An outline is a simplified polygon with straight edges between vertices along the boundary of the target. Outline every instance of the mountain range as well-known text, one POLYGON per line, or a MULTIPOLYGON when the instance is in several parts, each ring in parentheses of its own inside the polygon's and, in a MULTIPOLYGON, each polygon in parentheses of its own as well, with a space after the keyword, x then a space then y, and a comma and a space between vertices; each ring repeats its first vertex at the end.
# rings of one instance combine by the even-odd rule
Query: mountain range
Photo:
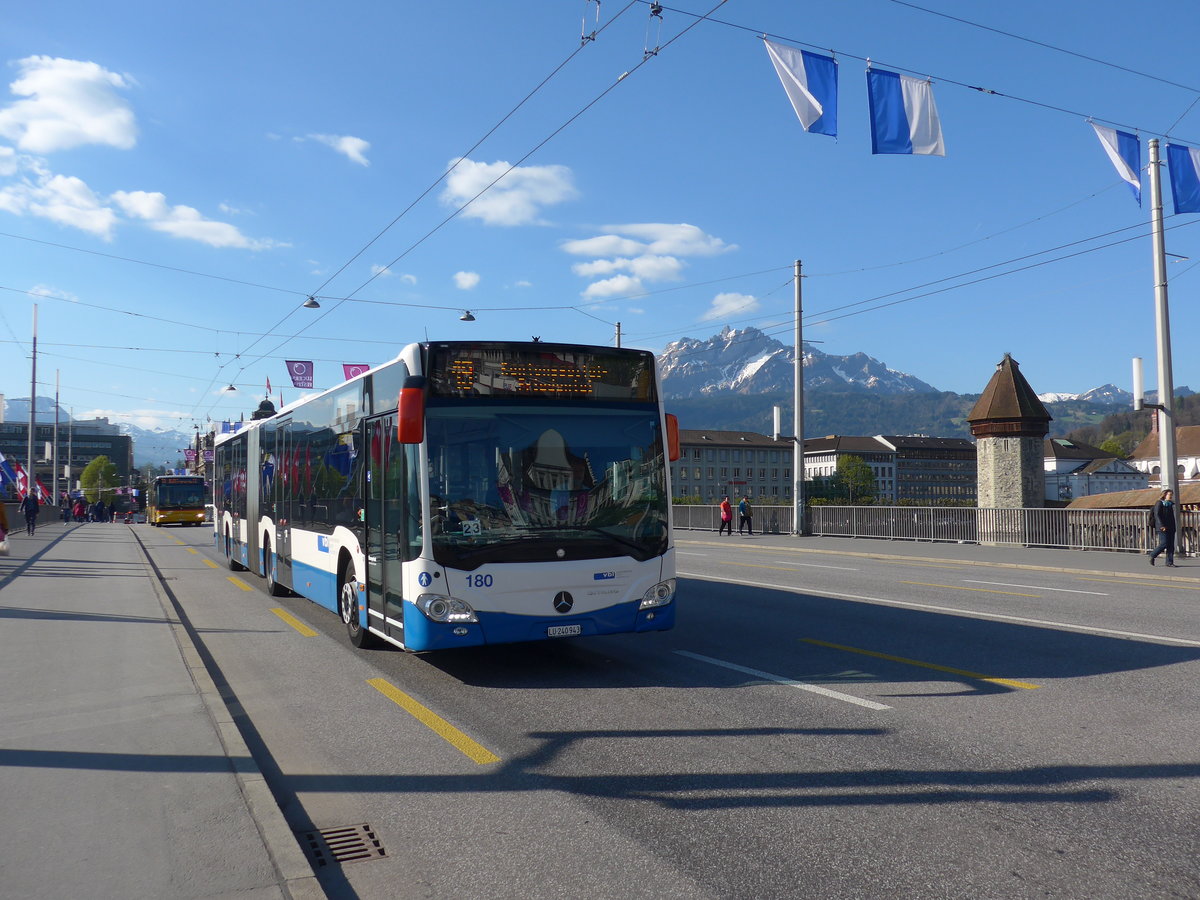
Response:
MULTIPOLYGON (((149 465, 174 467, 183 459, 182 449, 193 445, 196 432, 170 429, 145 429, 128 422, 113 421, 108 424, 117 429, 118 433, 131 436, 135 467, 141 467, 149 465)), ((9 422, 27 423, 29 419, 29 398, 6 399, 4 403, 4 421, 9 422)), ((36 406, 36 422, 40 424, 52 424, 55 420, 55 404, 53 398, 38 396, 36 406)), ((65 454, 66 429, 72 420, 69 412, 60 406, 58 413, 60 447, 65 454)), ((96 420, 80 420, 80 424, 94 425, 96 420)))
MULTIPOLYGON (((682 428, 772 431, 772 406, 783 407, 783 431, 792 433, 791 421, 793 384, 792 348, 753 327, 738 330, 726 328, 706 340, 684 337, 667 345, 658 359, 668 410, 679 416, 682 428)), ((945 437, 968 437, 966 416, 980 395, 941 391, 913 375, 890 368, 885 363, 862 353, 845 356, 827 354, 806 343, 803 348, 805 380, 805 432, 807 436, 824 435, 922 434, 945 437)), ((1048 393, 1040 395, 1052 416, 1051 433, 1060 436, 1078 427, 1094 424, 1113 411, 1131 408, 1132 394, 1108 383, 1080 394, 1048 393)), ((1192 390, 1182 386, 1175 391, 1177 396, 1191 396, 1192 390)))

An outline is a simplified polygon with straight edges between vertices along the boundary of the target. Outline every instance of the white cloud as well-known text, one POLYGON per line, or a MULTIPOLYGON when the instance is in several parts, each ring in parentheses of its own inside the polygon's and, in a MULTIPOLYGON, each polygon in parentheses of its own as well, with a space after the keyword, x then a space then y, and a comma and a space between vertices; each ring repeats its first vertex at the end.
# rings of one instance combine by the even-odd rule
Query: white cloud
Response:
POLYGON ((446 186, 440 198, 444 205, 457 208, 471 202, 462 212, 463 217, 480 219, 484 224, 510 226, 540 223, 541 208, 576 198, 578 193, 574 186, 571 170, 564 166, 535 166, 511 168, 508 162, 481 163, 463 159, 449 163, 454 167, 447 177, 446 186))
POLYGON ((610 276, 587 286, 583 293, 583 297, 600 297, 643 292, 642 283, 679 280, 687 263, 680 257, 713 255, 728 252, 737 248, 691 225, 681 224, 642 223, 604 226, 600 229, 606 233, 589 238, 564 242, 560 249, 571 255, 597 257, 589 261, 572 265, 573 273, 585 278, 610 276))
POLYGON ((72 302, 78 302, 78 296, 72 293, 43 284, 39 284, 30 289, 30 293, 39 296, 66 300, 72 302))
POLYGON ((127 216, 147 221, 153 229, 178 237, 197 241, 219 248, 231 247, 258 250, 286 245, 267 239, 253 239, 246 236, 234 225, 207 219, 196 209, 183 205, 169 206, 163 193, 140 191, 117 191, 110 197, 127 216))
POLYGON ((633 258, 600 259, 585 263, 576 263, 571 270, 582 277, 591 277, 599 275, 609 275, 615 272, 626 271, 641 279, 652 281, 678 280, 684 264, 675 257, 646 255, 633 258))
POLYGON ((371 264, 370 271, 372 276, 383 277, 391 277, 395 273, 392 273, 389 267, 376 264, 371 264))
POLYGON ((527 280, 520 280, 515 282, 515 286, 519 288, 529 288, 533 287, 533 283, 527 280))
POLYGON ((303 138, 295 138, 299 141, 310 140, 325 144, 359 165, 366 166, 370 164, 364 153, 370 149, 370 143, 360 138, 346 135, 310 134, 303 138))
POLYGON ((643 243, 614 235, 603 235, 585 239, 569 241, 562 244, 562 249, 569 254, 584 256, 614 256, 623 255, 628 256, 639 255, 645 252, 647 248, 643 243))
POLYGON ((586 298, 598 298, 618 296, 635 295, 643 293, 642 282, 637 278, 622 274, 590 284, 584 291, 582 295, 586 298))
POLYGON ((751 295, 736 293, 722 293, 715 296, 710 308, 700 320, 705 321, 717 320, 729 317, 740 317, 757 310, 760 306, 758 299, 751 295))
POLYGON ((480 275, 474 272, 460 271, 453 275, 456 286, 462 290, 470 290, 477 286, 480 281, 480 275))
POLYGON ((0 208, 17 215, 32 215, 85 231, 108 240, 118 219, 112 209, 103 205, 97 195, 80 179, 72 176, 54 175, 37 166, 33 176, 0 189, 0 208))
POLYGON ((0 135, 12 140, 21 149, 37 153, 48 153, 88 144, 101 144, 127 149, 135 146, 137 133, 133 112, 117 91, 129 88, 132 83, 121 75, 108 71, 95 63, 44 56, 32 56, 18 61, 19 77, 9 85, 15 96, 23 97, 0 111, 0 135))
MULTIPOLYGON (((191 415, 184 411, 166 412, 144 409, 121 410, 98 408, 78 413, 76 418, 83 419, 107 418, 112 422, 128 422, 146 430, 163 429, 181 431, 190 429, 190 425, 180 424, 185 421, 191 421, 191 415)), ((177 457, 182 458, 184 454, 180 450, 177 457)))
POLYGON ((715 255, 736 249, 736 245, 727 245, 720 239, 707 234, 696 226, 685 224, 644 223, 606 226, 602 229, 610 233, 630 236, 644 242, 649 252, 653 254, 673 254, 683 256, 702 256, 715 255))

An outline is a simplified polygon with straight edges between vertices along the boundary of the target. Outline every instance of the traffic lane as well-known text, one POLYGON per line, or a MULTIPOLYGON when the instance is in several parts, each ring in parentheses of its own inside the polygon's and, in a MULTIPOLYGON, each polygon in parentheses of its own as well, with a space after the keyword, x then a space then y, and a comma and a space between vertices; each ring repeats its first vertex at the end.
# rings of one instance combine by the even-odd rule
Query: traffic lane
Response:
MULTIPOLYGON (((1103 887, 1106 866, 1092 860, 1085 879, 1055 858, 1059 851, 1025 852, 1020 845, 1029 822, 997 839, 995 818, 977 810, 996 803, 1008 822, 1018 809, 1037 807, 1037 816, 1077 815, 1078 806, 1111 804, 1113 791, 1088 784, 1099 770, 1084 765, 1067 772, 1036 765, 1002 768, 985 752, 981 760, 963 756, 934 724, 896 730, 865 721, 870 713, 665 652, 684 631, 674 633, 493 648, 421 657, 383 651, 377 661, 397 668, 396 681, 429 698, 441 691, 461 721, 475 721, 477 731, 512 730, 511 782, 491 781, 489 786, 521 797, 502 815, 534 827, 523 792, 550 790, 556 797, 585 798, 589 815, 655 845, 661 863, 726 895, 789 896, 797 883, 845 884, 847 892, 902 887, 910 892, 945 879, 1000 897, 990 886, 1012 876, 990 862, 1019 857, 1023 878, 1103 887), (857 873, 847 881, 844 852, 809 854, 764 873, 761 861, 776 856, 775 835, 786 834, 822 845, 832 834, 857 847, 872 824, 883 824, 878 846, 897 847, 889 832, 909 830, 912 808, 955 808, 954 839, 918 840, 902 877, 889 870, 890 852, 856 859, 857 873), (730 829, 741 837, 739 860, 727 862, 730 829), (995 852, 982 859, 971 853, 972 842, 986 840, 995 852), (963 807, 971 809, 974 827, 962 827, 963 807)), ((748 646, 723 636, 720 646, 759 662, 761 635, 748 646)), ((697 625, 709 638, 720 623, 699 620, 703 606, 692 584, 697 625)), ((310 622, 335 623, 336 618, 301 600, 298 610, 318 613, 310 622)), ((1131 854, 1112 846, 1107 858, 1132 863, 1131 854)), ((1107 846, 1098 826, 1088 846, 1107 846)), ((726 610, 724 595, 708 604, 726 610)), ((1106 775, 1119 782, 1124 771, 1106 775)))
POLYGON ((973 614, 988 614, 1062 627, 1073 625, 1102 630, 1112 635, 1155 640, 1166 638, 1188 645, 1200 643, 1200 585, 1141 578, 1107 578, 1070 573, 1035 572, 953 564, 908 563, 894 560, 838 559, 839 569, 806 561, 798 561, 784 551, 726 553, 679 552, 679 572, 711 577, 717 576, 752 585, 805 587, 820 592, 879 602, 907 603, 905 594, 940 596, 933 604, 952 609, 962 608, 973 614))
MULTIPOLYGON (((930 715, 930 705, 919 700, 880 714, 685 657, 675 662, 628 637, 558 643, 551 654, 538 645, 459 655, 451 671, 466 684, 494 684, 497 669, 518 671, 501 679, 507 687, 516 681, 539 695, 527 704, 506 704, 506 714, 554 724, 532 735, 547 742, 525 762, 554 777, 561 789, 592 796, 603 813, 688 859, 680 864, 731 896, 793 896, 797 884, 841 885, 844 896, 930 893, 932 885, 961 885, 964 896, 1025 896, 1031 882, 1105 895, 1112 884, 1128 884, 1129 872, 1152 873, 1178 864, 1178 833, 1163 834, 1152 818, 1162 803, 1136 803, 1129 785, 1137 780, 1183 778, 1177 769, 1123 768, 1094 763, 1062 764, 1061 757, 996 742, 969 724, 980 703, 1005 703, 1020 735, 1019 719, 1004 696, 972 696, 943 702, 942 716, 930 715), (1127 845, 1134 828, 1147 833, 1148 853, 1127 845), (604 685, 611 670, 626 689, 608 692, 604 685), (994 887, 1012 882, 1016 871, 1023 880, 1011 894, 994 887), (676 686, 655 703, 656 687, 676 686), (903 874, 892 870, 897 857, 906 860, 903 874), (769 877, 762 871, 764 859, 774 870, 769 877), (730 860, 731 837, 739 852, 730 860), (1076 834, 1064 845, 1059 835, 1076 834)), ((836 668, 801 670, 783 660, 777 671, 859 692, 861 677, 836 668)), ((761 639, 748 645, 730 634, 720 638, 725 658, 761 659, 761 639)), ((678 630, 654 642, 673 642, 678 630)), ((452 668, 444 656, 431 664, 452 668)))
POLYGON ((262 580, 245 571, 232 577, 202 564, 209 559, 166 535, 157 539, 151 551, 213 661, 211 666, 268 781, 296 832, 367 822, 383 840, 388 857, 365 864, 317 872, 330 895, 389 896, 401 885, 445 897, 493 897, 496 884, 508 885, 515 897, 568 897, 580 885, 596 883, 600 862, 611 875, 592 894, 599 896, 707 897, 706 888, 586 809, 577 796, 538 779, 503 742, 504 729, 491 728, 495 709, 473 719, 457 696, 456 683, 413 655, 387 649, 365 652, 349 647, 339 618, 302 598, 269 598, 262 580), (495 753, 496 761, 482 764, 393 697, 399 692, 448 725, 495 753), (595 850, 595 856, 573 854, 546 865, 548 840, 561 833, 595 850), (447 848, 463 848, 453 866, 445 864, 447 848))

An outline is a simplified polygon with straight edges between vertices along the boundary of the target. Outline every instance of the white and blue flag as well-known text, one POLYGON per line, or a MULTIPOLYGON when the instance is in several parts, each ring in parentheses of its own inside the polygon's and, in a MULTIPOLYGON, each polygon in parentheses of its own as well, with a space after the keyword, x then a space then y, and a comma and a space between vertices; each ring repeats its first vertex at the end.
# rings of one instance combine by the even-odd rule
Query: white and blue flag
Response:
POLYGON ((832 57, 800 50, 764 39, 769 56, 797 115, 806 131, 833 136, 837 135, 837 95, 838 83, 837 62, 832 57))
POLYGON ((1140 170, 1140 143, 1136 135, 1091 123, 1104 149, 1120 176, 1130 187, 1139 205, 1141 205, 1140 170))
POLYGON ((1171 182, 1175 214, 1200 212, 1200 149, 1179 145, 1167 144, 1168 171, 1171 182))
POLYGON ((885 70, 867 69, 869 105, 872 128, 872 153, 877 154, 912 154, 945 156, 943 136, 930 81, 914 78, 885 70))

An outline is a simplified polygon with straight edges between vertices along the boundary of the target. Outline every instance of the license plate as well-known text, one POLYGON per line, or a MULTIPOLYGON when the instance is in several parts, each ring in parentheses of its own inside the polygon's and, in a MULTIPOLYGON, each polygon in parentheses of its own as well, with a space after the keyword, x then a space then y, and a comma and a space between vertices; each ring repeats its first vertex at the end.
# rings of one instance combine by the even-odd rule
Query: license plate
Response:
POLYGON ((553 637, 572 636, 581 634, 582 628, 581 624, 573 624, 571 625, 549 626, 547 629, 547 637, 553 637))

